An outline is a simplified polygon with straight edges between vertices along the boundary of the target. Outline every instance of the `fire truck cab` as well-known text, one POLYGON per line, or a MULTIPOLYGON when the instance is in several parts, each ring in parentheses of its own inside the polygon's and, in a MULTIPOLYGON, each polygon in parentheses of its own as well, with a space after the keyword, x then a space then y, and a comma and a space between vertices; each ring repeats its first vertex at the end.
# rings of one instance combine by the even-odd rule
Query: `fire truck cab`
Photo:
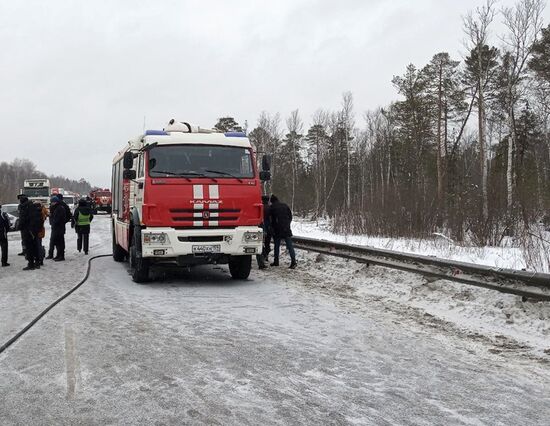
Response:
POLYGON ((252 145, 244 133, 233 132, 220 133, 172 121, 163 131, 149 130, 131 141, 114 157, 112 172, 112 210, 113 254, 115 262, 129 259, 134 282, 148 281, 150 266, 167 264, 185 267, 207 263, 228 264, 232 278, 246 279, 250 274, 252 255, 261 254, 263 235, 260 225, 263 219, 262 192, 262 180, 269 180, 269 161, 264 157, 262 171, 258 170, 252 145))

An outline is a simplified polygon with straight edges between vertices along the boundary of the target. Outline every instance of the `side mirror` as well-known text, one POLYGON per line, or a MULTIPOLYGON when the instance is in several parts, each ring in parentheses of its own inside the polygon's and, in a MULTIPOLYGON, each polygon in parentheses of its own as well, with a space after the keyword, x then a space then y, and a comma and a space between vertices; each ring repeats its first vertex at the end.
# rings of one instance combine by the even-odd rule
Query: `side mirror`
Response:
POLYGON ((263 154, 261 162, 263 172, 264 171, 270 171, 271 167, 271 156, 266 154, 263 154))
POLYGON ((123 171, 123 179, 133 180, 137 178, 136 177, 137 175, 135 170, 129 169, 127 169, 123 171))
POLYGON ((267 171, 263 170, 265 171, 260 171, 259 176, 261 181, 268 181, 271 179, 271 175, 270 171, 267 171))
POLYGON ((123 162, 123 167, 125 170, 132 169, 134 161, 134 155, 132 152, 128 151, 124 153, 123 162))

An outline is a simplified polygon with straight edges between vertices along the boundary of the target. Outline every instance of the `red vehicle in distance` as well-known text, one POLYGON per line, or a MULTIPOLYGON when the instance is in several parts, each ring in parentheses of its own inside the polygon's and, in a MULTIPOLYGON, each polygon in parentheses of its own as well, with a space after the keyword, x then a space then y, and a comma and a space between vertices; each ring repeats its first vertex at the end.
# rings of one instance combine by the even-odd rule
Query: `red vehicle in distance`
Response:
POLYGON ((112 209, 112 195, 110 189, 95 189, 90 192, 90 197, 92 201, 92 210, 96 213, 100 211, 103 211, 111 215, 112 209))

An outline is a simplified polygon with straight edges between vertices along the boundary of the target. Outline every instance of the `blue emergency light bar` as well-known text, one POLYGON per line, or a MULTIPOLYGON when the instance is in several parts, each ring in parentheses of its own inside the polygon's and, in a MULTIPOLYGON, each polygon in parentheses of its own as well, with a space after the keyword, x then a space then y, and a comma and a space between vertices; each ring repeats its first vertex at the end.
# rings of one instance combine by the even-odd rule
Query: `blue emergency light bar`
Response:
POLYGON ((156 135, 168 135, 168 133, 164 131, 160 130, 146 130, 145 132, 145 136, 156 135))
POLYGON ((246 137, 246 134, 243 132, 226 132, 223 134, 227 137, 246 137))

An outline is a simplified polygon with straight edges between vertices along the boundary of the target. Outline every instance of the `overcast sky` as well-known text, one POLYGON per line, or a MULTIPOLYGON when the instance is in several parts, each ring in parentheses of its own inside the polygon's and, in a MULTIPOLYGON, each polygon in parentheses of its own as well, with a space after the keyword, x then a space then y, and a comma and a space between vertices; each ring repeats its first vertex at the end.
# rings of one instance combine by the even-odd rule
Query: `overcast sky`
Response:
MULTIPOLYGON (((129 138, 142 132, 145 115, 147 128, 162 128, 171 117, 210 128, 219 116, 232 115, 241 123, 246 119, 253 128, 261 111, 278 112, 284 117, 298 107, 306 124, 317 108, 334 109, 339 108, 342 92, 353 92, 358 125, 363 111, 384 105, 397 98, 390 81, 393 75, 401 74, 409 62, 422 67, 436 52, 447 51, 457 59, 464 53, 461 16, 484 0, 378 0, 170 1, 58 0, 18 1, 0 0, 0 88, 1 162, 27 157, 46 173, 86 179, 97 185, 109 186, 111 159, 129 138)), ((501 0, 499 5, 511 5, 513 1, 501 0)), ((545 12, 545 23, 550 21, 548 7, 545 12)))

